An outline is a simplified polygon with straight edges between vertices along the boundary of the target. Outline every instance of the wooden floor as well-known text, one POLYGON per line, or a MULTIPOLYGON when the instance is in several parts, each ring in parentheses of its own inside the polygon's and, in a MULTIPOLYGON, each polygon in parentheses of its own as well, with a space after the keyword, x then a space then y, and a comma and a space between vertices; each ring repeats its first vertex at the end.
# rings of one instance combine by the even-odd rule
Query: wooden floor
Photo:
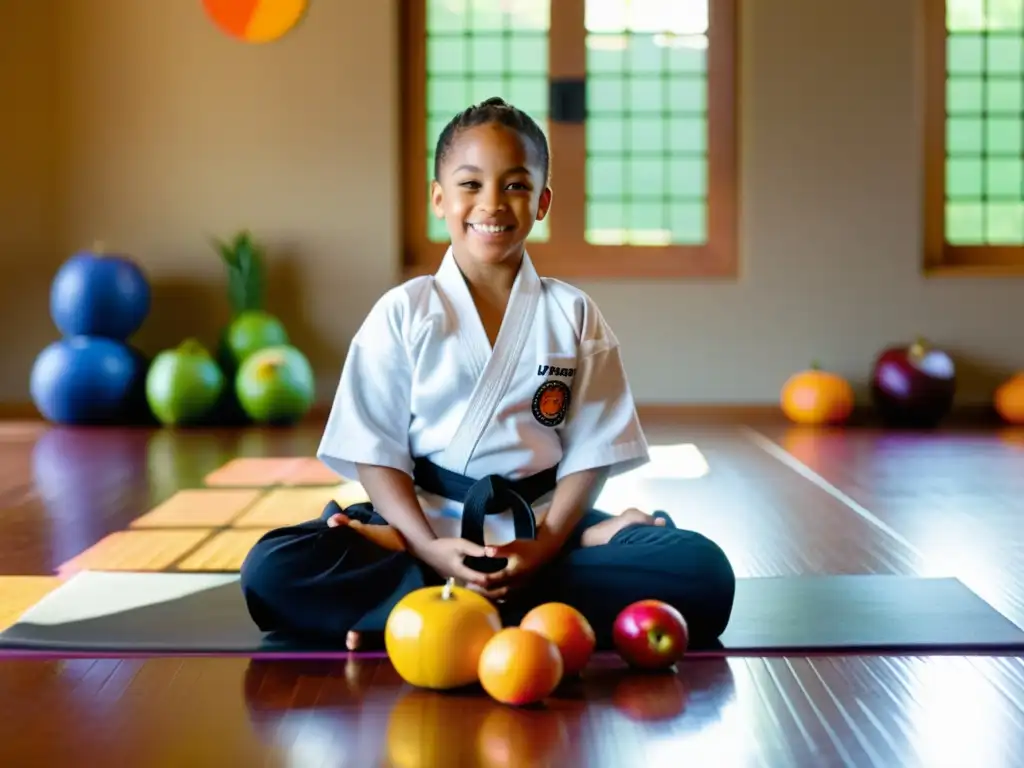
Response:
MULTIPOLYGON (((540 710, 517 710, 477 697, 420 693, 403 684, 386 661, 272 662, 233 658, 195 659, 0 661, 0 766, 169 766, 556 766, 815 766, 996 768, 1024 764, 1024 659, 1017 657, 817 657, 691 661, 675 677, 632 677, 599 665, 540 710)), ((741 576, 810 573, 904 573, 957 576, 1013 621, 1024 624, 1024 432, 963 431, 911 436, 870 431, 827 432, 770 426, 649 424, 652 442, 685 451, 684 474, 655 473, 611 487, 607 501, 666 508, 679 522, 721 542, 741 576)), ((181 489, 200 486, 205 475, 236 456, 310 456, 320 435, 312 427, 280 432, 194 433, 77 431, 11 423, 0 426, 0 607, 1 626, 52 587, 61 568, 78 561, 181 489)))

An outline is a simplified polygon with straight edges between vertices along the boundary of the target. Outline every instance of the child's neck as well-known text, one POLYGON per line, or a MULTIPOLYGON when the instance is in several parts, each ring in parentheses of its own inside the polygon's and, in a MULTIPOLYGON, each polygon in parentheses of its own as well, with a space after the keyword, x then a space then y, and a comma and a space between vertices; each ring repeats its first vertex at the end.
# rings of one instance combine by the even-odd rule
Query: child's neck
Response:
POLYGON ((456 261, 465 280, 479 317, 491 346, 495 345, 508 305, 513 287, 522 261, 521 257, 499 265, 487 265, 482 267, 469 260, 460 260, 456 253, 456 261))
POLYGON ((479 296, 485 297, 489 300, 499 300, 502 304, 507 303, 522 263, 522 255, 498 265, 479 265, 470 259, 462 258, 456 252, 455 259, 474 297, 479 296))

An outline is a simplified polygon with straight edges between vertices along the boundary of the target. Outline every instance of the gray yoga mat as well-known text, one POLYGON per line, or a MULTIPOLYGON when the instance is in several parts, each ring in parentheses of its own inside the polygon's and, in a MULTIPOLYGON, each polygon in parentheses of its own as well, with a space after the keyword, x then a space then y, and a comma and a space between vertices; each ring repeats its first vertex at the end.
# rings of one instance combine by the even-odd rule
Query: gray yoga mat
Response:
MULTIPOLYGON (((917 578, 894 575, 827 575, 741 579, 738 583, 734 614, 718 648, 692 649, 695 654, 748 654, 783 652, 896 651, 1024 651, 1024 632, 988 605, 958 580, 949 578, 917 578)), ((148 655, 188 654, 303 655, 344 650, 336 647, 316 647, 262 634, 249 619, 239 588, 237 574, 82 572, 43 599, 0 635, 0 652, 30 651, 59 654, 148 655)))

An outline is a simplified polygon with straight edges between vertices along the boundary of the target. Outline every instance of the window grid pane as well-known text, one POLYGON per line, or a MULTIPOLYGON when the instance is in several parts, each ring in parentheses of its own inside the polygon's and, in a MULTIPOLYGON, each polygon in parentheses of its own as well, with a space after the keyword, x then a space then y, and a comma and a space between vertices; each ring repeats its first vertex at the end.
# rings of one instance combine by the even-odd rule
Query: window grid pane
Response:
MULTIPOLYGON (((550 0, 427 0, 426 181, 432 181, 435 146, 443 126, 459 111, 490 97, 499 96, 529 113, 546 132, 548 115, 548 45, 550 21, 550 0)), ((427 237, 432 242, 447 242, 449 238, 444 221, 436 219, 428 199, 427 237)), ((548 240, 547 220, 535 223, 529 241, 539 242, 548 240)))
POLYGON ((708 0, 660 0, 605 2, 589 0, 586 7, 587 87, 586 241, 597 244, 664 245, 699 245, 707 242, 707 50, 708 0))
POLYGON ((945 237, 953 245, 1024 245, 1024 0, 946 0, 947 35, 945 237))

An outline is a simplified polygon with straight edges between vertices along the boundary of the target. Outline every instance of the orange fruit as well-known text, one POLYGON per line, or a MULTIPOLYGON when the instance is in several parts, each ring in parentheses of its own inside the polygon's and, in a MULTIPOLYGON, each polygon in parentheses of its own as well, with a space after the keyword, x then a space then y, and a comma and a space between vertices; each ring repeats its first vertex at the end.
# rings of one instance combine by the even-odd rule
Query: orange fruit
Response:
POLYGON ((999 385, 994 394, 994 408, 1003 421, 1012 425, 1024 425, 1024 371, 1014 375, 999 385))
POLYGON ((854 393, 849 383, 839 375, 820 370, 815 363, 811 369, 794 374, 785 382, 780 395, 782 410, 789 419, 797 424, 816 425, 843 424, 848 420, 852 413, 854 405, 854 393))
POLYGON ((541 701, 552 693, 561 681, 564 667, 561 654, 554 642, 538 633, 517 627, 508 627, 496 633, 485 645, 479 659, 478 674, 480 684, 491 697, 502 703, 520 706, 541 701))
POLYGON ((536 632, 548 638, 556 644, 562 657, 565 676, 575 676, 586 667, 594 650, 596 641, 594 631, 585 617, 576 609, 564 603, 551 602, 536 607, 526 614, 519 624, 520 628, 536 632))

